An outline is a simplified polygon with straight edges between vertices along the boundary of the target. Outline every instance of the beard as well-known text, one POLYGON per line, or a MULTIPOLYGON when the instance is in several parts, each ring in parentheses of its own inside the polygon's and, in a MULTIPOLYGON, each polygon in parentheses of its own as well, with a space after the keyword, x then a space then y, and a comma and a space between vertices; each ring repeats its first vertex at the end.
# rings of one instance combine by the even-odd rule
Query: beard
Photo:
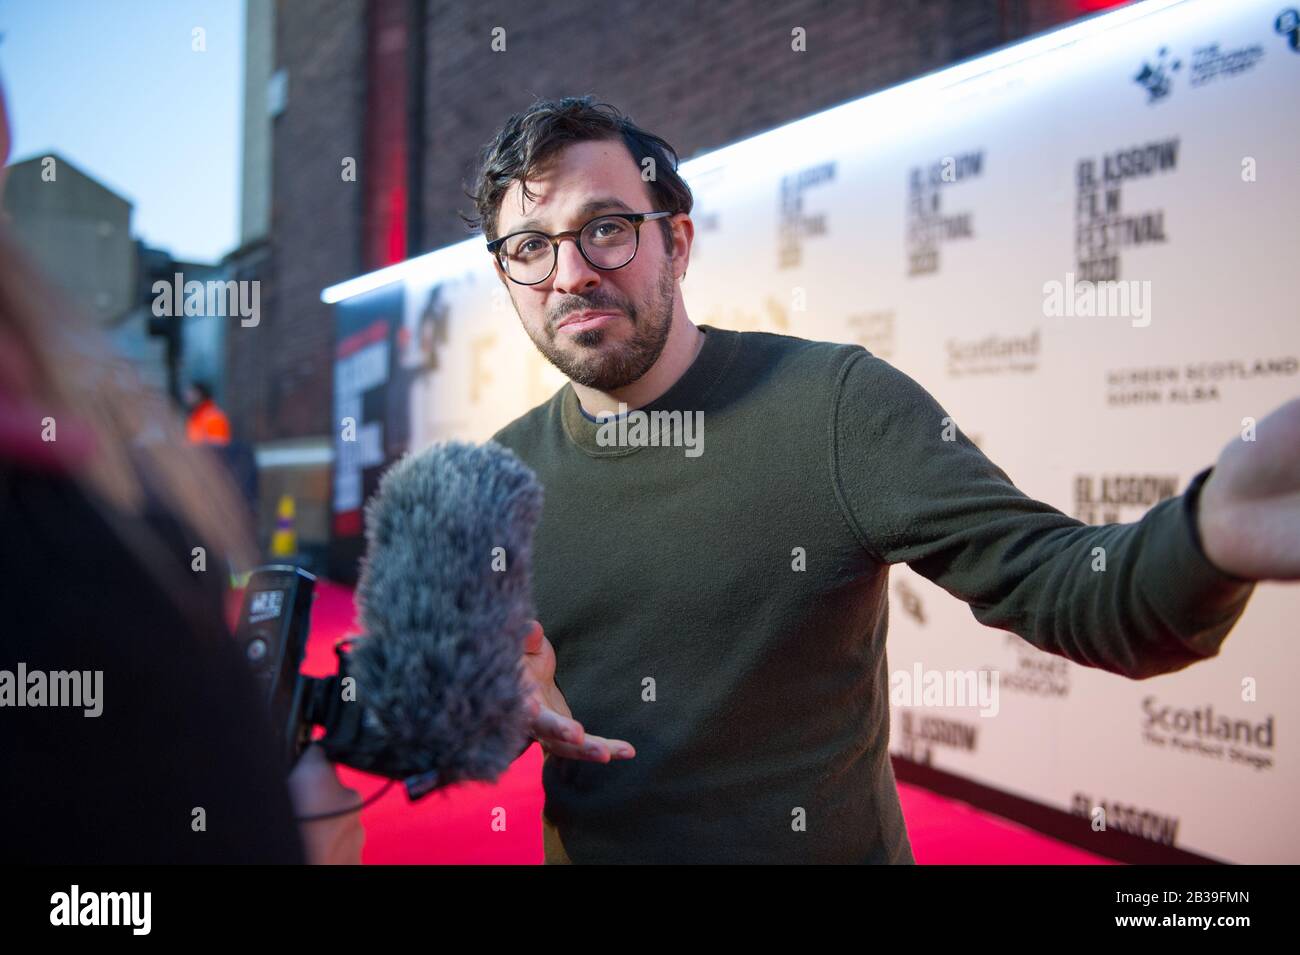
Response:
POLYGON ((672 323, 674 296, 674 280, 670 261, 666 261, 655 288, 654 297, 643 309, 628 301, 619 301, 603 290, 581 297, 563 310, 539 335, 529 334, 537 348, 548 361, 574 383, 605 392, 613 391, 639 380, 657 361, 666 343, 672 323), (631 323, 633 332, 629 340, 613 340, 611 333, 613 324, 576 333, 563 333, 574 350, 563 350, 556 345, 557 330, 553 324, 566 314, 586 309, 619 311, 631 323), (612 341, 604 347, 600 347, 608 337, 612 341))

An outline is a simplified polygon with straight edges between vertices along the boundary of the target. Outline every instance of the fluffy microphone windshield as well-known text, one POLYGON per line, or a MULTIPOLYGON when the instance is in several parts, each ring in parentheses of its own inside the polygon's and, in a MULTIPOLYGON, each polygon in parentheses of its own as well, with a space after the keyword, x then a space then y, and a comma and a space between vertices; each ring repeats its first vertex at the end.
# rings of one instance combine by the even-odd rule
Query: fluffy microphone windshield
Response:
POLYGON ((365 631, 352 652, 358 702, 364 706, 368 734, 385 748, 390 758, 413 774, 436 772, 438 787, 464 780, 495 780, 517 756, 527 738, 528 722, 522 664, 524 639, 536 615, 531 594, 531 551, 533 534, 542 510, 542 489, 535 476, 511 451, 491 441, 481 446, 451 441, 403 458, 386 473, 366 510, 367 555, 362 560, 357 593, 360 621, 365 631))

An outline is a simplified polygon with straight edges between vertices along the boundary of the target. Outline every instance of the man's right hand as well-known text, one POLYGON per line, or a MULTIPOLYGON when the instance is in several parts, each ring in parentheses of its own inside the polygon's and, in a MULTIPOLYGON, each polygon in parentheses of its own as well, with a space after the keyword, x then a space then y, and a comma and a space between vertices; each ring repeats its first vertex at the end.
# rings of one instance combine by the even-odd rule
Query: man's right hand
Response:
POLYGON ((532 720, 529 733, 542 744, 545 753, 564 757, 605 763, 615 759, 628 759, 636 756, 633 747, 626 741, 586 734, 581 724, 574 719, 566 701, 555 683, 556 657, 553 647, 545 637, 541 624, 537 621, 525 640, 524 670, 533 684, 529 704, 532 720))

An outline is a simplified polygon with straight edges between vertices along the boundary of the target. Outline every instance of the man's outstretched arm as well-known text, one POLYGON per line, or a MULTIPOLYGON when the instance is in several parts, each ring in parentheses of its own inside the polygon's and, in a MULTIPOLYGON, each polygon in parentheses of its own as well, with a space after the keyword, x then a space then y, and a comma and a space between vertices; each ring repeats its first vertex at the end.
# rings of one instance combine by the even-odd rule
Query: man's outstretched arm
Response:
MULTIPOLYGON (((833 446, 831 470, 845 518, 870 554, 886 564, 903 562, 965 602, 982 624, 1016 633, 1039 648, 1086 665, 1138 679, 1173 671, 1215 654, 1244 609, 1255 582, 1214 565, 1206 553, 1220 554, 1222 510, 1217 498, 1200 515, 1211 538, 1208 552, 1197 540, 1197 506, 1210 469, 1200 472, 1183 495, 1159 502, 1141 520, 1126 524, 1088 525, 1024 494, 962 433, 938 402, 908 375, 862 350, 842 367, 831 427, 833 446)), ((1226 494, 1239 483, 1225 480, 1215 490, 1226 494)))

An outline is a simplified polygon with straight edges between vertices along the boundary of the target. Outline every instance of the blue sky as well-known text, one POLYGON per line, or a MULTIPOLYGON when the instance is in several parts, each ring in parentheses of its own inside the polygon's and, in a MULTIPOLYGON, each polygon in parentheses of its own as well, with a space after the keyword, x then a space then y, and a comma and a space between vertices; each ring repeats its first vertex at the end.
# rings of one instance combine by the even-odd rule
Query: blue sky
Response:
POLYGON ((244 0, 0 0, 0 76, 5 88, 12 135, 11 162, 55 151, 132 202, 134 234, 184 260, 214 261, 238 244, 244 0), (191 49, 194 28, 206 31, 206 53, 191 49))

